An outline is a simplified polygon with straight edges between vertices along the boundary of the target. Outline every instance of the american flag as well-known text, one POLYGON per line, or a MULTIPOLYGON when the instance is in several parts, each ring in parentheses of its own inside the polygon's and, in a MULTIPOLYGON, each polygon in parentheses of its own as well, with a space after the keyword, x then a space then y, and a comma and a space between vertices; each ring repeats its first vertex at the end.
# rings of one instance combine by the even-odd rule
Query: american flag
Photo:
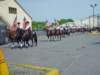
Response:
POLYGON ((23 23, 23 28, 25 29, 27 26, 26 22, 27 22, 26 18, 24 16, 23 23))
POLYGON ((10 29, 13 31, 16 31, 17 27, 17 16, 16 16, 13 22, 13 24, 12 24, 10 29))

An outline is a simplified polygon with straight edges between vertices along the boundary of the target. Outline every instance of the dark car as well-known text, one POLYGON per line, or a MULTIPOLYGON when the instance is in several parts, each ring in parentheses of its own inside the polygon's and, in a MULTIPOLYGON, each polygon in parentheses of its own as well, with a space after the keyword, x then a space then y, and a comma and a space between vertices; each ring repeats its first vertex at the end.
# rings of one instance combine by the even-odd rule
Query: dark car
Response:
POLYGON ((1 20, 0 22, 0 44, 4 44, 8 42, 8 39, 6 33, 6 27, 5 22, 4 24, 1 20))

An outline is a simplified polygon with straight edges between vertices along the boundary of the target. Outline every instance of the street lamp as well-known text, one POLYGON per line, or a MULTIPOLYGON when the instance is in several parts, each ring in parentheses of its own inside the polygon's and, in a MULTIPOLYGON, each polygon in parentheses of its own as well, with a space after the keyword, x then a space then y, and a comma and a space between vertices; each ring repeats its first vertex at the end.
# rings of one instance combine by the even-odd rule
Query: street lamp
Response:
POLYGON ((96 4, 92 4, 89 6, 93 8, 93 28, 94 26, 94 19, 95 11, 95 7, 98 5, 96 4))

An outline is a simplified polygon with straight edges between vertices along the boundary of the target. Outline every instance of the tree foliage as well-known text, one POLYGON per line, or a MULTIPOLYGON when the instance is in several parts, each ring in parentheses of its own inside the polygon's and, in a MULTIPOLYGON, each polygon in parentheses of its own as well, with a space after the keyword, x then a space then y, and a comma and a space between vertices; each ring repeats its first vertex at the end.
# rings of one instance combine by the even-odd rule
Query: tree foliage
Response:
MULTIPOLYGON (((45 26, 46 22, 42 21, 33 21, 32 24, 32 29, 37 30, 43 30, 45 26)), ((59 19, 61 20, 57 20, 57 21, 60 25, 66 23, 70 22, 74 22, 74 20, 72 19, 59 19)), ((55 21, 54 23, 51 24, 54 25, 55 25, 55 21)))
POLYGON ((72 19, 61 19, 58 21, 60 25, 66 23, 70 22, 74 22, 74 20, 72 19))
POLYGON ((37 30, 42 30, 44 28, 45 24, 45 22, 33 21, 32 24, 32 29, 37 30))

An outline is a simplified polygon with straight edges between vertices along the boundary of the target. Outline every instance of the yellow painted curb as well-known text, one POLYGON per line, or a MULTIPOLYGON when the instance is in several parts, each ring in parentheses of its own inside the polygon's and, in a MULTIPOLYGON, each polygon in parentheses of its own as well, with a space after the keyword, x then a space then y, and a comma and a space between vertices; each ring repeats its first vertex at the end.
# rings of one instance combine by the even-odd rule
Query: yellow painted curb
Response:
POLYGON ((8 66, 6 62, 5 63, 5 59, 4 54, 2 49, 0 47, 0 75, 9 75, 8 66))
POLYGON ((57 69, 53 68, 49 68, 42 66, 37 66, 26 64, 20 64, 12 63, 8 63, 14 65, 18 67, 19 66, 20 67, 24 67, 29 68, 33 70, 36 70, 47 71, 46 75, 60 75, 60 71, 57 69))
POLYGON ((100 35, 100 32, 95 31, 88 34, 92 35, 100 35))
POLYGON ((53 68, 49 68, 42 66, 37 66, 26 64, 18 64, 5 61, 5 59, 4 54, 2 49, 0 47, 0 75, 9 75, 10 73, 9 72, 8 65, 14 65, 18 67, 19 66, 20 67, 24 67, 29 68, 33 70, 38 70, 45 71, 48 72, 44 75, 60 75, 60 71, 57 69, 53 68))
POLYGON ((46 74, 47 75, 60 75, 60 74, 59 70, 55 69, 52 69, 51 71, 46 74))

